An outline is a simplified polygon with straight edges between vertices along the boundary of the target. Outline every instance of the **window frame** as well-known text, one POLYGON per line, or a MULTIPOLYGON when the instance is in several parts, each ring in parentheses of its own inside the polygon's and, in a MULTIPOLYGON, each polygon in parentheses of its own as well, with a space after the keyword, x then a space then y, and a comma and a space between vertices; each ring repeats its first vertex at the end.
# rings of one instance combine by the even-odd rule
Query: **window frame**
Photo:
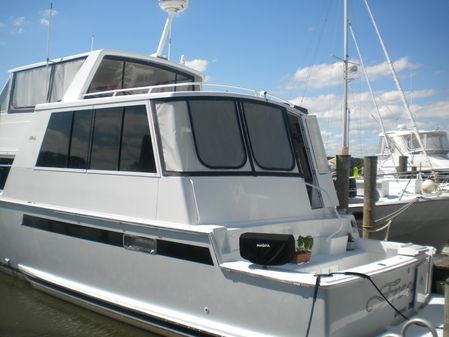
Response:
POLYGON ((0 161, 4 160, 11 160, 11 163, 2 163, 0 162, 0 170, 2 173, 0 175, 2 179, 0 179, 0 194, 3 193, 5 187, 10 173, 10 171, 14 162, 15 156, 13 155, 0 155, 0 161), (4 183, 2 180, 3 180, 3 170, 6 169, 7 169, 6 176, 4 179, 4 183))

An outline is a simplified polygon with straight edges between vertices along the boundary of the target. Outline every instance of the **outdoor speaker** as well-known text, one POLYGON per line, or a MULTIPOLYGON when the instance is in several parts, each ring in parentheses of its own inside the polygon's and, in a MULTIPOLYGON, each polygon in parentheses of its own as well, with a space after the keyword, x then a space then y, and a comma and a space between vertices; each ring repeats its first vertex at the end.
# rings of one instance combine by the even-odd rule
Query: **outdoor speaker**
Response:
POLYGON ((255 233, 248 232, 241 235, 239 240, 240 252, 241 257, 253 263, 266 266, 271 265, 281 265, 289 262, 292 260, 295 250, 295 243, 293 235, 283 234, 255 233))

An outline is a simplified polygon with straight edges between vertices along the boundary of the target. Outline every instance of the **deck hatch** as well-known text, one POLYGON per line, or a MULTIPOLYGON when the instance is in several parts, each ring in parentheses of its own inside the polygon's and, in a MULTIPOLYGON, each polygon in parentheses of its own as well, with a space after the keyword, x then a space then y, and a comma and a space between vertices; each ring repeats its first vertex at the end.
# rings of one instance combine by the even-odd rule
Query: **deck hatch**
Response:
POLYGON ((23 218, 22 225, 50 232, 82 239, 125 248, 129 250, 158 255, 209 265, 213 265, 213 261, 208 247, 204 247, 166 240, 149 238, 140 236, 132 236, 118 232, 58 221, 24 214, 23 218))

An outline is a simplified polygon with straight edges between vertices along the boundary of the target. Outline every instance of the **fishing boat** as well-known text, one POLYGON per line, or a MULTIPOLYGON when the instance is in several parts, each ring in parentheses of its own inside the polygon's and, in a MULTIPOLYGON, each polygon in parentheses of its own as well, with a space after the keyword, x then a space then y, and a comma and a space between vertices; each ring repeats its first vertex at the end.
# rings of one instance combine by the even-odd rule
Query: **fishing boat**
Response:
MULTIPOLYGON (((242 88, 208 86, 197 71, 162 58, 159 49, 155 56, 145 56, 119 51, 99 50, 13 69, 1 95, 0 136, 1 183, 0 204, 0 267, 24 278, 38 289, 110 316, 165 335, 200 336, 372 336, 420 311, 430 299, 433 247, 360 239, 354 217, 336 212, 337 198, 329 171, 316 117, 305 109, 276 98, 263 91, 242 92, 242 88), (310 262, 294 263, 295 238, 308 237, 310 262)), ((169 15, 186 8, 186 1, 161 1, 161 8, 170 10, 169 15)))

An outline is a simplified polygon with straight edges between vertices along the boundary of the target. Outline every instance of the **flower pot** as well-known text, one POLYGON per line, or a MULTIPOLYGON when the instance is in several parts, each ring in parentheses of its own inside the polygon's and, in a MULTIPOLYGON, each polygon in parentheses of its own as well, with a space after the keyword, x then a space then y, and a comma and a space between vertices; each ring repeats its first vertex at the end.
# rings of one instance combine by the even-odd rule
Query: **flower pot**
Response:
POLYGON ((292 262, 293 263, 299 264, 300 263, 305 263, 309 261, 311 257, 311 252, 296 252, 293 257, 292 262))

